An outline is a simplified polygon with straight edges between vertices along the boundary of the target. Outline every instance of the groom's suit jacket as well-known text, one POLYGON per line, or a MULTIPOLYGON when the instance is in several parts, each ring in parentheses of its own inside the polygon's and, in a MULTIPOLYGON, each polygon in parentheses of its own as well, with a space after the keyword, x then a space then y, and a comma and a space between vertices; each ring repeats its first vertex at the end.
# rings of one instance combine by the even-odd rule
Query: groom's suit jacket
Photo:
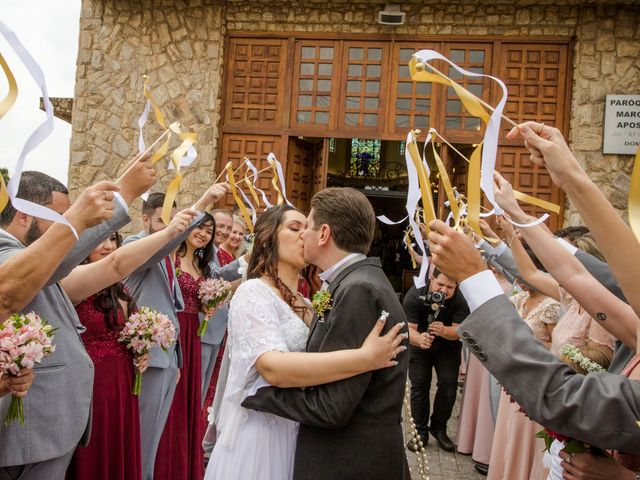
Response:
MULTIPOLYGON (((401 426, 401 419, 409 356, 405 351, 397 357, 398 366, 365 373, 344 380, 314 387, 284 389, 269 387, 259 389, 255 396, 246 398, 243 407, 265 411, 300 422, 295 459, 294 480, 338 480, 355 479, 382 480, 409 478, 401 426)), ((344 268, 328 283, 333 305, 321 320, 314 316, 307 347, 308 352, 326 352, 360 347, 383 310, 390 313, 384 331, 405 319, 401 304, 386 277, 377 258, 366 258, 344 268)))
MULTIPOLYGON (((112 219, 85 231, 44 287, 20 312, 27 313, 33 311, 45 319, 55 328, 54 336, 55 351, 34 368, 35 380, 27 395, 23 399, 25 422, 23 427, 16 421, 8 427, 0 426, 0 467, 30 464, 60 457, 75 449, 79 442, 86 444, 91 429, 91 409, 94 368, 79 335, 84 331, 73 305, 58 283, 62 279, 83 260, 105 239, 113 232, 130 221, 129 215, 119 203, 115 201, 116 205, 112 219)), ((4 232, 0 232, 0 262, 4 262, 26 247, 4 232)), ((11 396, 0 399, 0 418, 5 418, 11 396)))
POLYGON ((535 338, 527 325, 519 316, 506 295, 499 295, 487 301, 474 311, 458 328, 460 338, 522 407, 528 416, 545 427, 604 449, 613 449, 640 455, 640 429, 636 423, 640 416, 640 382, 614 373, 590 374, 586 376, 575 373, 572 368, 552 354, 535 338))

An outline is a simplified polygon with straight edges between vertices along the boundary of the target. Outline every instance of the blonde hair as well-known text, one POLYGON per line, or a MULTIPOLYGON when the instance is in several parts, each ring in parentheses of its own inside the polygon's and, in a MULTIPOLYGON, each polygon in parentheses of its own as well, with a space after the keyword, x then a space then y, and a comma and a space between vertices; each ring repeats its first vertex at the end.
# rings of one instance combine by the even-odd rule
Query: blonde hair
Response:
MULTIPOLYGON (((585 345, 578 347, 573 347, 580 352, 581 356, 601 366, 604 370, 608 369, 612 359, 612 355, 608 347, 592 345, 590 346, 585 345)), ((561 354, 560 359, 571 366, 576 372, 585 375, 589 372, 573 359, 561 354)))
POLYGON ((605 258, 598 247, 596 242, 590 232, 575 238, 573 242, 576 247, 581 250, 595 257, 596 257, 604 262, 605 258))
MULTIPOLYGON (((246 242, 243 236, 240 244, 233 254, 233 256, 237 259, 246 253, 246 242)), ((239 223, 243 228, 246 235, 247 227, 242 216, 238 215, 232 215, 233 223, 239 223)))

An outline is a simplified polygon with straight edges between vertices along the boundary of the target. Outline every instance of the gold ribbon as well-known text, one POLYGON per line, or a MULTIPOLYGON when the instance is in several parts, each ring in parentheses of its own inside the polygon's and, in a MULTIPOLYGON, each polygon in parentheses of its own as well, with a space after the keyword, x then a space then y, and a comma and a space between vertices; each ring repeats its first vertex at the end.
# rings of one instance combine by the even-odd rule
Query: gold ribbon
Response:
POLYGON ((273 174, 271 182, 274 189, 277 193, 277 200, 276 205, 281 206, 284 204, 284 198, 280 188, 278 184, 282 180, 280 180, 276 164, 274 160, 269 159, 268 162, 271 167, 273 171, 273 174))
POLYGON ((436 164, 445 192, 447 199, 448 199, 454 222, 454 228, 458 227, 460 220, 460 211, 458 201, 455 195, 447 172, 445 166, 436 150, 434 139, 432 137, 432 147, 436 164))
POLYGON ((4 57, 0 53, 0 65, 6 76, 9 89, 5 97, 0 103, 0 118, 2 118, 12 107, 15 103, 18 93, 18 87, 15 78, 4 57))
POLYGON ((529 204, 537 206, 545 210, 558 214, 560 213, 560 206, 551 202, 546 201, 529 195, 516 190, 513 191, 513 192, 516 199, 529 204))
POLYGON ((632 175, 629 194, 628 203, 629 220, 630 226, 636 237, 640 242, 640 146, 636 153, 632 175))
POLYGON ((244 178, 243 180, 245 184, 249 190, 250 194, 253 199, 255 203, 255 209, 259 208, 260 204, 259 197, 253 185, 253 183, 248 177, 249 171, 250 173, 250 169, 248 166, 245 171, 244 178))
POLYGON ((415 258, 416 254, 411 244, 411 240, 412 228, 410 224, 409 227, 406 231, 405 238, 405 243, 409 252, 412 264, 412 268, 415 270, 417 267, 417 263, 415 258))
MULTIPOLYGON (((168 129, 164 115, 153 99, 151 89, 149 83, 149 79, 145 74, 144 79, 145 79, 143 89, 144 96, 149 102, 153 109, 156 120, 160 126, 166 129, 168 129)), ((163 143, 153 155, 151 159, 152 164, 154 164, 164 157, 168 153, 171 137, 171 133, 169 133, 166 139, 163 143)))
POLYGON ((175 131, 183 141, 174 151, 171 158, 173 164, 176 172, 174 177, 168 185, 165 195, 165 200, 163 204, 161 217, 167 226, 169 224, 171 217, 171 211, 179 190, 183 177, 180 170, 180 160, 185 154, 187 150, 196 140, 196 134, 189 132, 182 133, 177 125, 171 128, 171 129, 175 131))
POLYGON ((225 169, 227 172, 227 179, 231 188, 233 198, 236 204, 240 210, 242 216, 247 226, 253 235, 254 230, 252 221, 245 204, 238 194, 238 188, 236 184, 234 171, 232 162, 228 162, 225 167, 225 169))
POLYGON ((416 132, 412 132, 412 141, 406 144, 406 148, 417 171, 423 207, 423 222, 426 226, 428 232, 430 231, 429 227, 429 223, 436 219, 435 209, 433 202, 433 198, 430 185, 429 177, 421 159, 416 142, 416 132))
POLYGON ((472 153, 469 160, 467 178, 467 221, 472 230, 481 236, 482 234, 479 223, 480 215, 481 190, 480 185, 481 165, 482 143, 480 143, 472 153))
MULTIPOLYGON (((15 78, 4 57, 0 53, 0 65, 6 76, 9 89, 4 99, 0 103, 0 119, 14 106, 18 93, 18 87, 15 78)), ((0 176, 0 211, 1 213, 9 202, 9 195, 3 178, 0 176)))
POLYGON ((433 73, 426 71, 423 63, 418 61, 415 57, 412 57, 409 63, 409 67, 412 80, 425 82, 438 83, 453 88, 470 115, 481 118, 485 124, 489 121, 490 115, 475 96, 463 87, 457 83, 433 73))

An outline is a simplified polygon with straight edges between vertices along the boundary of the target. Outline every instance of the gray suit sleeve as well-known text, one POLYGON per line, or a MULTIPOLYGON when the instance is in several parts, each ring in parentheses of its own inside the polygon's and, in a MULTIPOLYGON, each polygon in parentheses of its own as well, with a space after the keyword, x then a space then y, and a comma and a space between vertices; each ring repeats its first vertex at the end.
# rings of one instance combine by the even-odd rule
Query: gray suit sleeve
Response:
POLYGON ((64 278, 92 252, 99 244, 113 233, 130 222, 130 217, 128 213, 120 203, 116 201, 113 215, 110 219, 83 232, 73 248, 66 256, 47 283, 48 286, 56 283, 64 278))
POLYGON ((499 255, 497 251, 490 243, 483 239, 480 244, 482 255, 487 262, 491 264, 512 284, 515 280, 523 281, 522 280, 511 251, 508 247, 499 255))
MULTIPOLYGON (((187 239, 192 230, 196 227, 198 223, 202 218, 202 214, 195 218, 185 232, 177 236, 168 242, 162 247, 143 264, 134 270, 131 275, 135 276, 136 273, 144 272, 160 262, 165 257, 178 248, 183 241, 187 239)), ((139 235, 138 236, 130 237, 125 240, 124 244, 140 239, 139 235)))
POLYGON ((612 373, 581 375, 549 352, 533 335, 526 323, 521 319, 506 296, 500 295, 486 302, 469 316, 458 329, 461 339, 522 407, 528 416, 545 427, 604 449, 613 449, 640 455, 640 429, 635 422, 640 418, 640 382, 612 373))
POLYGON ((223 279, 227 281, 233 281, 238 279, 242 277, 242 273, 239 273, 240 263, 238 259, 222 267, 221 267, 213 262, 210 263, 211 269, 211 276, 214 278, 219 278, 223 279))

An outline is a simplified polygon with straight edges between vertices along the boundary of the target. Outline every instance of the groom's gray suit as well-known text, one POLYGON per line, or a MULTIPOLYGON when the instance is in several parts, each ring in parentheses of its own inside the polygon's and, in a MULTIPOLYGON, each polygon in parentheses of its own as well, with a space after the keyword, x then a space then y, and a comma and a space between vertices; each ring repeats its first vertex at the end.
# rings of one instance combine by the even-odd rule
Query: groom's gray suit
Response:
MULTIPOLYGON (((227 328, 228 320, 229 305, 225 304, 219 308, 209 322, 206 332, 201 338, 202 378, 202 387, 201 396, 203 406, 207 391, 209 387, 219 350, 227 328)), ((243 277, 239 270, 242 261, 237 260, 223 267, 220 266, 216 248, 210 265, 212 278, 221 278, 228 281, 233 281, 243 277)), ((200 314, 200 319, 204 319, 204 314, 200 314)))
POLYGON ((509 299, 504 295, 498 295, 481 305, 457 328, 461 339, 522 407, 528 416, 545 427, 604 449, 613 449, 640 455, 640 429, 636 423, 640 416, 640 382, 614 373, 591 374, 586 376, 575 373, 571 367, 550 353, 533 335, 526 323, 520 318, 509 299))
MULTIPOLYGON (((21 312, 26 313, 33 311, 48 321, 56 330, 54 334, 55 351, 34 368, 36 378, 29 392, 23 400, 25 419, 24 427, 15 422, 8 427, 0 426, 0 479, 39 480, 43 479, 62 480, 77 444, 86 444, 89 438, 91 426, 91 406, 94 369, 79 335, 84 329, 71 302, 58 283, 95 248, 114 231, 130 222, 129 215, 119 203, 115 202, 114 214, 110 220, 85 231, 45 286, 21 312)), ((15 238, 0 230, 0 264, 26 247, 15 238)), ((0 400, 0 419, 5 417, 10 401, 10 395, 0 400)))
MULTIPOLYGON (((176 386, 177 372, 182 366, 182 354, 180 344, 178 341, 166 352, 158 347, 150 349, 149 367, 143 375, 142 387, 139 399, 140 407, 141 445, 143 480, 152 480, 157 449, 168 417, 176 386)), ((167 315, 176 328, 176 336, 179 336, 179 324, 176 312, 182 311, 184 307, 182 294, 180 290, 174 268, 169 272, 164 259, 186 239, 202 216, 198 216, 191 224, 189 229, 172 240, 126 278, 124 282, 138 307, 148 307, 167 315)), ((148 234, 141 232, 136 235, 126 238, 125 244, 144 238, 148 234)))

